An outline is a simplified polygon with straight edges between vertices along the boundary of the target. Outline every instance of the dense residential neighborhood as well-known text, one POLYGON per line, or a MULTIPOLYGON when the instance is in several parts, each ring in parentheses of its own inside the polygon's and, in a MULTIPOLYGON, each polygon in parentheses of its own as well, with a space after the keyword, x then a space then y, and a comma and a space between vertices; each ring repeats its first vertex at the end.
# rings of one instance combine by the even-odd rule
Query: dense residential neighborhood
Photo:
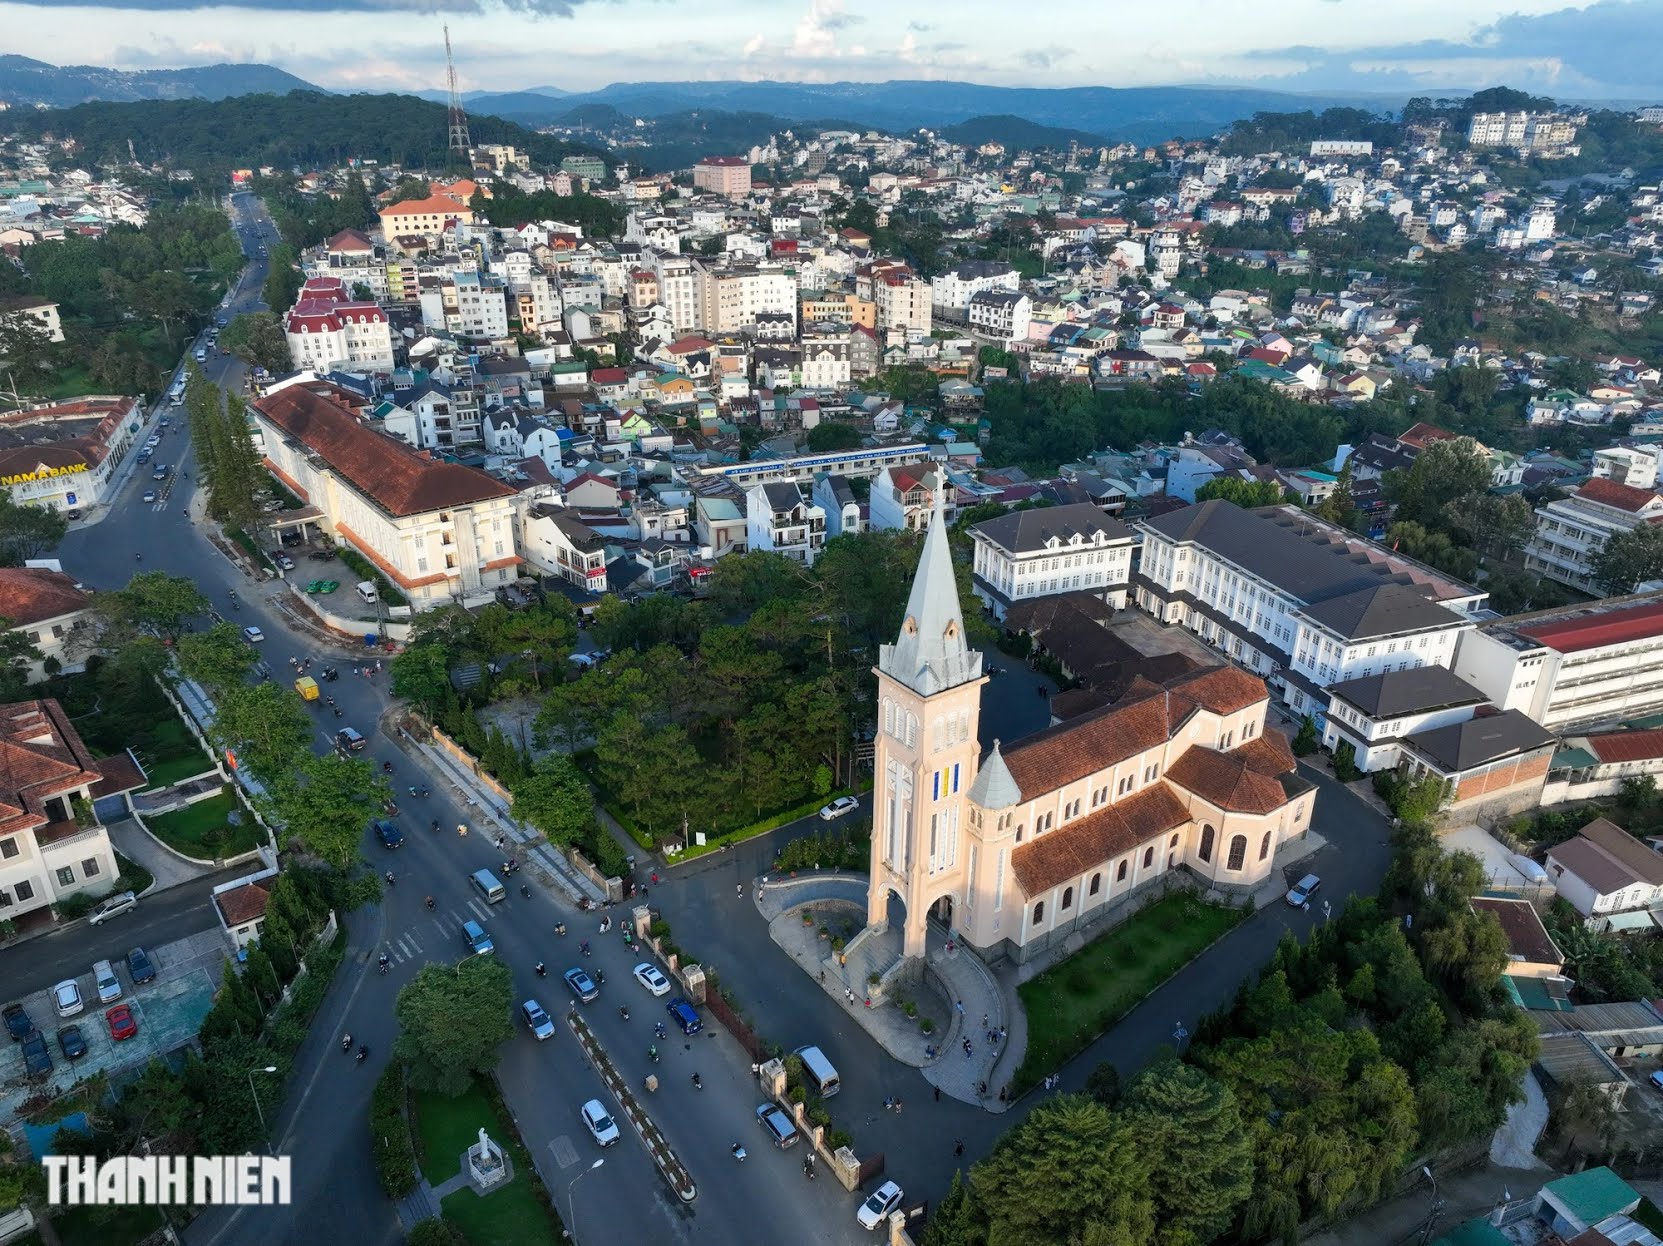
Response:
MULTIPOLYGON (((12 1052, 0 1074, 0 1241, 518 1243, 599 1238, 961 1246, 1064 1242, 1663 1243, 1663 403, 1663 106, 1550 99, 1507 87, 1233 118, 1158 141, 991 114, 955 124, 805 120, 710 105, 690 116, 514 91, 522 118, 459 90, 449 28, 434 98, 307 92, 25 106, 0 96, 0 992, 12 1052), (48 1189, 42 1160, 266 1154, 293 1184, 277 1205, 71 1206, 48 1189)), ((816 4, 782 62, 860 16, 816 4)))

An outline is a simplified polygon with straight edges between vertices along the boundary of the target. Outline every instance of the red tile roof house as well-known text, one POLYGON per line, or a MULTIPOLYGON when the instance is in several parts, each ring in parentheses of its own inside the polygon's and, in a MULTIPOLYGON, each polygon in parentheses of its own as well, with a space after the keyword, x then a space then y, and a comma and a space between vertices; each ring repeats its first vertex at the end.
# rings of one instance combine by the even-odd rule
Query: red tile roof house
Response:
POLYGON ((73 577, 46 567, 0 568, 0 618, 11 622, 10 630, 26 636, 42 656, 29 662, 28 681, 33 682, 45 676, 48 662, 55 671, 72 672, 82 670, 91 651, 89 623, 92 615, 92 595, 78 586, 73 577))
POLYGON ((95 761, 56 699, 0 704, 0 918, 15 920, 37 912, 44 918, 49 906, 81 892, 100 897, 114 885, 118 870, 108 835, 94 811, 95 800, 139 786, 143 779, 129 756, 95 761))
POLYGON ((268 392, 248 409, 262 441, 265 465, 292 491, 319 510, 324 529, 363 555, 420 610, 459 602, 469 606, 492 601, 497 589, 514 581, 522 560, 516 550, 514 489, 477 469, 438 460, 374 429, 330 398, 299 385, 285 385, 268 392))

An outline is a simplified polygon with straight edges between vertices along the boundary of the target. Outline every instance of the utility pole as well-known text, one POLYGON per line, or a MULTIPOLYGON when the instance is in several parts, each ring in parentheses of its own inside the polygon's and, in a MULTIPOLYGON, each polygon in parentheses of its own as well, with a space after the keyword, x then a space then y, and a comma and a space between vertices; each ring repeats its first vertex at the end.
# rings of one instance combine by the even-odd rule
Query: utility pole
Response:
POLYGON ((448 114, 448 147, 451 152, 459 153, 464 160, 468 160, 471 144, 467 121, 460 94, 453 59, 447 24, 444 28, 449 103, 448 114))

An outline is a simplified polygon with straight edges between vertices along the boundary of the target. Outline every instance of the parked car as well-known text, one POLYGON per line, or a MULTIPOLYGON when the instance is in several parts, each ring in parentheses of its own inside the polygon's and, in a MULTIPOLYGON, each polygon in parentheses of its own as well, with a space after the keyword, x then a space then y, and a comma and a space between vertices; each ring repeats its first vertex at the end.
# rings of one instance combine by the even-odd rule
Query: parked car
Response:
POLYGON ((121 1041, 134 1037, 139 1030, 130 1005, 120 1004, 106 1011, 105 1018, 112 1040, 121 1041))
POLYGON ((126 891, 108 897, 93 908, 89 916, 90 924, 97 925, 112 918, 126 913, 136 907, 137 899, 136 892, 126 891))
POLYGON ((79 1014, 83 1010, 84 1005, 78 985, 74 979, 60 981, 53 989, 54 1005, 59 1016, 67 1017, 79 1014))
POLYGON ((94 963, 93 970, 96 990, 100 1004, 111 1003, 122 995, 122 986, 110 961, 102 960, 94 963))
POLYGON ((13 1041, 22 1041, 35 1029, 34 1025, 22 1003, 13 1003, 0 1010, 0 1017, 3 1017, 8 1032, 13 1041))
POLYGON ((661 971, 651 963, 643 962, 634 967, 633 973, 636 980, 654 996, 663 996, 671 991, 671 983, 661 971))
POLYGON ((853 812, 858 808, 858 802, 853 796, 841 796, 819 809, 819 816, 822 820, 831 821, 853 812))
POLYGON ((871 1231, 879 1227, 899 1205, 903 1196, 901 1188, 893 1181, 886 1181, 862 1203, 857 1213, 857 1222, 864 1230, 871 1231))
POLYGON ((32 1077, 43 1076, 51 1071, 53 1066, 45 1037, 32 1028, 23 1040, 22 1052, 27 1076, 32 1077))
POLYGON ((1320 877, 1315 874, 1307 874, 1286 893, 1286 903, 1295 908, 1303 907, 1320 885, 1320 877))
POLYGON ((581 1114, 585 1124, 597 1143, 603 1147, 609 1146, 619 1141, 620 1133, 616 1124, 599 1101, 592 1099, 582 1105, 581 1114))
POLYGON ((573 993, 581 1002, 588 1003, 598 998, 598 987, 590 975, 579 966, 566 970, 563 976, 566 983, 573 993))
POLYGON ((127 955, 127 960, 129 972, 135 985, 139 985, 154 980, 157 975, 155 967, 145 951, 140 947, 133 947, 127 955))
POLYGON ((790 1118, 783 1110, 773 1103, 766 1103, 758 1106, 755 1113, 757 1121, 776 1146, 782 1149, 795 1145, 798 1140, 798 1132, 790 1118))
POLYGON ((85 1055, 87 1051, 87 1046, 79 1025, 74 1023, 58 1028, 58 1039, 61 1051, 66 1059, 73 1060, 85 1055))
POLYGON ((702 1023, 695 1009, 684 997, 678 997, 668 1003, 666 1009, 686 1037, 702 1031, 702 1023))
POLYGON ((528 999, 520 1005, 522 1016, 536 1038, 541 1041, 553 1036, 555 1029, 554 1024, 540 1002, 534 999, 528 999))
POLYGON ((378 819, 373 824, 377 838, 384 848, 393 849, 400 847, 404 841, 403 833, 397 823, 387 819, 378 819))

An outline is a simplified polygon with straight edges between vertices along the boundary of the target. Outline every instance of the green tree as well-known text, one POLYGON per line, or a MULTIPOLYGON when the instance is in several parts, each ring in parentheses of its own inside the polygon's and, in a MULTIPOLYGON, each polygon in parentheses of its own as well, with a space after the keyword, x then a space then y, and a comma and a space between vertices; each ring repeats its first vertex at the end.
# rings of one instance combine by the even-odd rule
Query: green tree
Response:
POLYGON ((264 368, 269 372, 280 375, 292 369, 285 331, 278 313, 273 310, 241 314, 233 318, 220 335, 219 345, 250 365, 264 368))
POLYGON ((296 253, 293 247, 284 242, 270 248, 268 274, 262 289, 262 300, 273 313, 279 315, 285 314, 293 305, 303 282, 302 275, 298 269, 296 253))
POLYGON ((455 1097, 465 1092, 476 1078, 490 1073, 500 1059, 500 1047, 513 1036, 511 975, 505 963, 495 956, 474 956, 455 964, 426 964, 399 993, 394 1010, 401 1030, 394 1046, 394 1057, 409 1064, 411 1085, 455 1097))
POLYGON ((100 595, 96 604, 107 620, 119 628, 158 636, 170 641, 177 640, 187 620, 205 611, 209 603, 191 578, 157 571, 139 573, 132 577, 125 588, 100 595))
POLYGON ((322 755, 310 755, 274 780, 274 802, 285 831, 300 841, 313 854, 339 869, 349 868, 359 860, 359 848, 368 820, 388 794, 387 785, 367 762, 330 753, 322 755))
POLYGON ((227 623, 220 623, 203 632, 186 634, 180 637, 177 647, 179 666, 187 676, 207 688, 217 690, 241 684, 256 660, 255 652, 244 639, 239 628, 227 623))
POLYGON ((989 1221, 989 1246, 1048 1243, 1088 1246, 1143 1246, 1155 1239, 1156 1220, 1150 1186, 1150 1169, 1133 1124, 1085 1096, 1061 1095, 1040 1104, 972 1172, 970 1186, 976 1202, 989 1221))
POLYGON ((964 1183, 961 1172, 955 1170, 948 1192, 935 1207, 926 1224, 922 1241, 924 1246, 982 1246, 986 1241, 986 1229, 969 1187, 964 1183))
POLYGON ((1396 506, 1398 519, 1435 527, 1444 523, 1447 505, 1469 495, 1486 491, 1491 483, 1492 469, 1487 455, 1470 437, 1431 441, 1408 468, 1387 472, 1382 483, 1386 497, 1396 506))
POLYGON ((211 734, 222 747, 236 751, 240 764, 248 766, 270 785, 289 772, 306 752, 314 729, 313 720, 302 707, 298 695, 288 688, 269 681, 251 685, 240 683, 220 686, 211 734))
POLYGON ((452 692, 448 674, 449 660, 445 647, 441 644, 429 642, 412 644, 394 657, 391 662, 391 687, 394 694, 430 712, 441 706, 452 692))
POLYGON ((25 312, 0 312, 0 366, 8 375, 8 388, 15 385, 25 391, 46 381, 53 371, 56 352, 48 330, 39 319, 25 312))
POLYGON ((1135 1082, 1125 1104, 1149 1167, 1160 1241, 1206 1243, 1220 1237, 1232 1224, 1239 1208, 1252 1191, 1251 1146, 1232 1092, 1202 1070, 1170 1059, 1146 1070, 1135 1082))
POLYGON ((1638 584, 1663 576, 1663 529, 1647 524, 1641 524, 1628 531, 1616 533, 1606 542, 1595 557, 1592 569, 1594 578, 1610 596, 1632 593, 1638 584))
POLYGON ((568 755, 551 753, 539 761, 531 772, 513 786, 515 816, 530 822, 556 844, 567 846, 585 842, 595 827, 594 799, 581 772, 568 755))
POLYGON ((1364 518, 1355 503, 1351 462, 1349 457, 1339 471, 1334 491, 1312 508, 1313 512, 1330 522, 1354 531, 1363 531, 1364 518))
POLYGON ((7 494, 0 494, 0 566, 16 567, 57 547, 67 531, 67 521, 62 513, 45 507, 17 503, 7 494))
POLYGON ((1302 720, 1299 728, 1291 744, 1292 751, 1298 756, 1306 756, 1315 751, 1318 745, 1318 739, 1314 719, 1307 714, 1302 720))
POLYGON ((807 449, 814 453, 821 453, 858 448, 864 441, 864 432, 855 426, 832 421, 824 421, 808 431, 807 438, 807 449))
POLYGON ((1217 499, 1226 500, 1244 508, 1250 508, 1275 505, 1284 501, 1286 491, 1275 481, 1248 480, 1238 476, 1226 474, 1213 478, 1196 490, 1196 503, 1217 499))

